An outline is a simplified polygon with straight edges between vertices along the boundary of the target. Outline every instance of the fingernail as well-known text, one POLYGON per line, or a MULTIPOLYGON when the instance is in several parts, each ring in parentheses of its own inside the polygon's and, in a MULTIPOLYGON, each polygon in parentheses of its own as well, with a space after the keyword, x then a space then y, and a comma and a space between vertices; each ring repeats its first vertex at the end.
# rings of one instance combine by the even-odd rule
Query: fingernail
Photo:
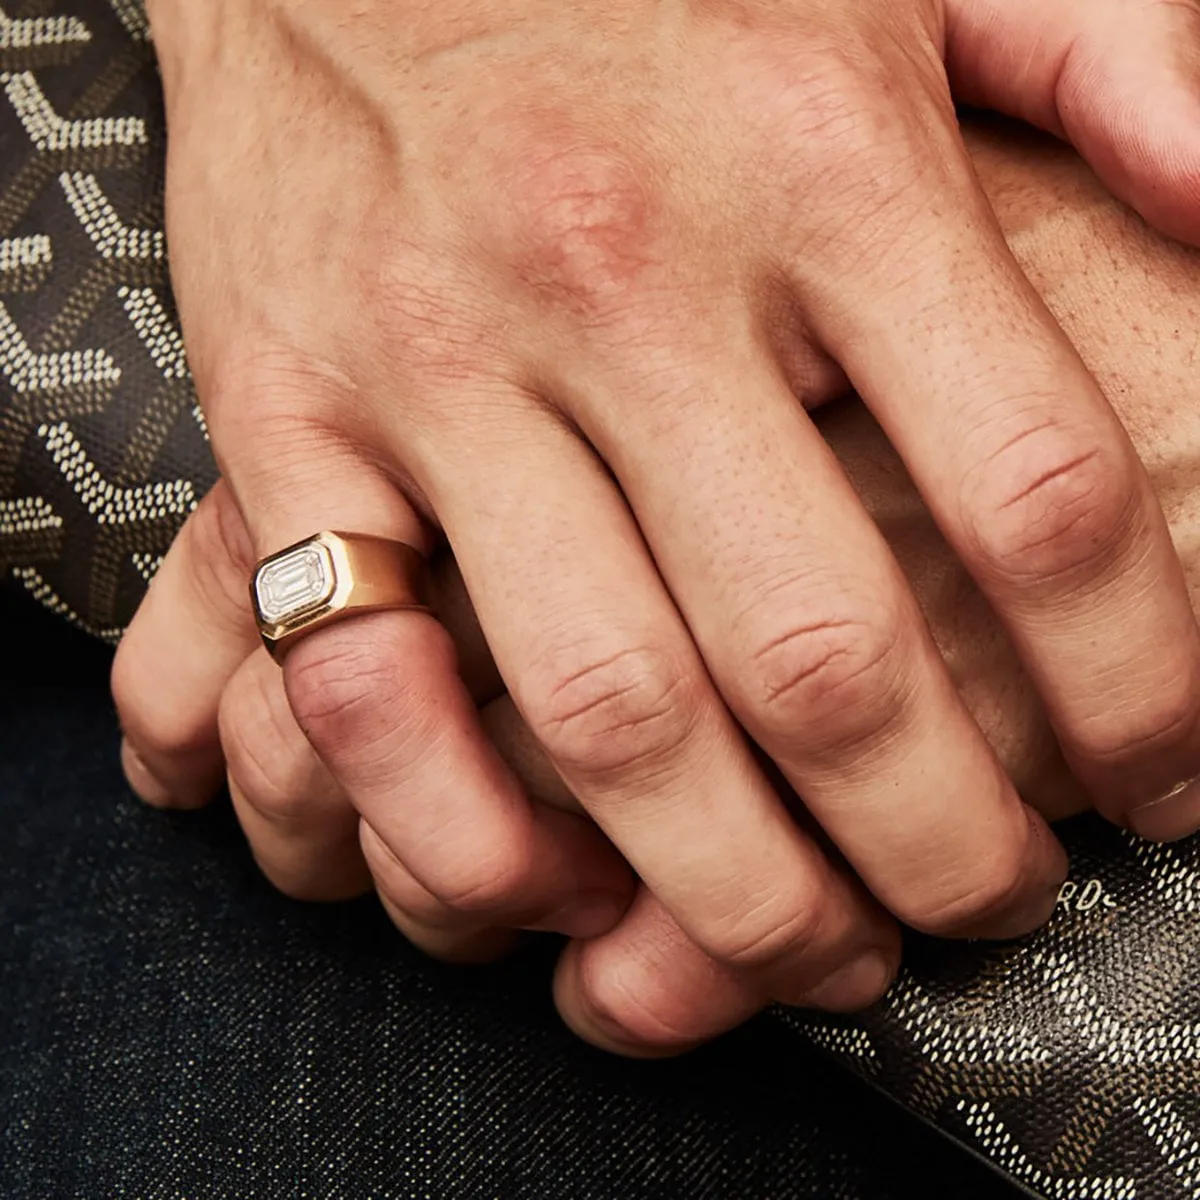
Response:
POLYGON ((529 928, 536 931, 560 933, 572 938, 583 939, 594 938, 608 932, 618 924, 629 904, 629 895, 600 890, 582 892, 570 903, 529 928))
POLYGON ((1062 884, 1068 877, 1070 865, 1066 851, 1045 821, 1031 810, 1026 808, 1025 813, 1032 836, 1024 857, 1024 862, 1029 872, 1028 880, 1020 890, 1019 897, 1000 910, 949 933, 954 937, 965 937, 992 940, 1008 940, 1025 936, 1046 924, 1052 917, 1058 904, 1062 884))
POLYGON ((808 993, 806 1001, 809 1006, 828 1011, 855 1011, 873 1004, 883 996, 892 981, 893 967, 879 951, 870 950, 837 971, 808 993))
POLYGON ((166 808, 179 807, 169 790, 165 788, 153 774, 140 756, 127 740, 122 740, 120 758, 125 776, 131 788, 145 804, 158 808, 166 808))
POLYGON ((1179 783, 1162 797, 1134 809, 1128 815, 1129 828, 1140 836, 1155 841, 1171 841, 1190 835, 1200 828, 1200 778, 1179 783))

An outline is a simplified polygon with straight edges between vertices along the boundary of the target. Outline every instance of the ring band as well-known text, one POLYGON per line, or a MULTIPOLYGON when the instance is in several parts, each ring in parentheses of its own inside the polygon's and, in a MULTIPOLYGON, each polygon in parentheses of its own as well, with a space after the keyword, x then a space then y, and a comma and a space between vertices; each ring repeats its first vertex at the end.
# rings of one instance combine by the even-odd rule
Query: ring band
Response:
POLYGON ((253 607, 263 642, 277 662, 295 642, 320 628, 357 615, 388 610, 413 610, 430 612, 428 566, 420 552, 404 542, 363 534, 323 531, 262 560, 254 570, 250 588, 253 607))

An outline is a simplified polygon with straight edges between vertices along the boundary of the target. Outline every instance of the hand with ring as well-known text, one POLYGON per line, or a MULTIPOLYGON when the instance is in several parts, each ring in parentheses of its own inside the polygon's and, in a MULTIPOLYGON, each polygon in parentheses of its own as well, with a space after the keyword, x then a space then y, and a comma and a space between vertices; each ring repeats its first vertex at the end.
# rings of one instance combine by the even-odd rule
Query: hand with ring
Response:
MULTIPOLYGON (((481 926, 532 926, 648 954, 651 923, 766 998, 844 1008, 873 1000, 895 969, 899 920, 942 935, 1010 936, 1047 917, 1066 866, 1053 834, 1018 793, 962 699, 895 556, 806 411, 854 387, 887 434, 942 532, 1002 621, 1073 769, 1104 813, 1156 837, 1188 832, 1200 819, 1200 760, 1200 637, 1165 521, 1132 446, 1104 396, 1009 251, 959 135, 952 97, 1001 107, 1072 138, 1115 189, 1172 232, 1200 235, 1194 83, 1175 47, 1198 28, 1188 5, 937 0, 546 4, 541 0, 450 0, 443 4, 154 0, 150 7, 169 114, 168 236, 185 340, 235 518, 199 521, 181 543, 191 569, 163 571, 118 663, 115 684, 139 791, 185 803, 217 785, 235 697, 270 683, 239 579, 235 608, 204 608, 228 557, 249 566, 327 530, 404 543, 423 555, 448 541, 512 703, 589 819, 534 803, 485 736, 450 637, 427 613, 391 609, 308 623, 303 604, 343 578, 315 582, 298 559, 264 588, 305 634, 286 650, 274 721, 301 730, 314 756, 285 790, 335 788, 361 817, 365 865, 424 914, 454 910, 481 926), (161 640, 163 614, 205 611, 192 637, 161 640), (161 696, 162 675, 187 686, 161 696)), ((337 844, 352 844, 357 828, 337 805, 319 810, 337 844)))
MULTIPOLYGON (((1136 228, 1068 153, 970 129, 973 160, 1026 269, 1067 317, 1070 333, 1119 403, 1184 553, 1194 598, 1200 599, 1195 463, 1200 460, 1191 393, 1190 342, 1176 336, 1190 308, 1200 301, 1200 273, 1194 255, 1136 228), (1147 292, 1146 278, 1163 285, 1147 292)), ((850 403, 821 414, 820 427, 909 578, 962 697, 1024 798, 1047 817, 1060 818, 1087 805, 1087 798, 1067 772, 1034 693, 986 602, 946 546, 883 436, 860 405, 850 403)), ((234 800, 255 852, 269 877, 293 895, 309 898, 353 893, 371 882, 354 830, 357 816, 294 723, 278 671, 259 646, 223 691, 221 724, 234 800)), ((610 1049, 643 1054, 676 1051, 735 1023, 765 1002, 745 980, 714 965, 643 895, 637 938, 572 943, 560 961, 556 995, 564 1015, 583 1036, 610 1049)), ((174 645, 181 615, 191 627, 237 629, 249 645, 254 625, 242 591, 254 564, 236 509, 223 485, 205 500, 171 553, 126 644, 124 673, 146 669, 174 645)), ((516 710, 496 672, 452 561, 440 551, 425 595, 457 645, 460 669, 485 730, 535 806, 577 813, 581 810, 516 710)), ((482 925, 475 916, 440 905, 387 859, 378 879, 381 897, 397 924, 414 942, 445 958, 491 959, 514 944, 512 931, 482 925)), ((168 675, 143 692, 157 700, 156 713, 198 712, 190 678, 168 675)))

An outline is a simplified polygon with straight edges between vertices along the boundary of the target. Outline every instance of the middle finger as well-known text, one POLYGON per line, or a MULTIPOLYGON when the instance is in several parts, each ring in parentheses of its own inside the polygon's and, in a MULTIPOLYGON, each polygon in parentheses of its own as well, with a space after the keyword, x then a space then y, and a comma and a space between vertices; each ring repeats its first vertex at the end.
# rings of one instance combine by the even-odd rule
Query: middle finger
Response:
POLYGON ((934 933, 1008 936, 1027 931, 1048 916, 1065 872, 1065 857, 1044 821, 1021 801, 954 687, 907 582, 834 457, 756 339, 731 315, 725 326, 695 337, 699 322, 656 324, 662 336, 631 365, 601 371, 579 419, 625 487, 667 580, 723 695, 750 734, 780 767, 807 806, 884 905, 910 924, 934 933), (608 422, 588 416, 595 411, 618 414, 608 422))

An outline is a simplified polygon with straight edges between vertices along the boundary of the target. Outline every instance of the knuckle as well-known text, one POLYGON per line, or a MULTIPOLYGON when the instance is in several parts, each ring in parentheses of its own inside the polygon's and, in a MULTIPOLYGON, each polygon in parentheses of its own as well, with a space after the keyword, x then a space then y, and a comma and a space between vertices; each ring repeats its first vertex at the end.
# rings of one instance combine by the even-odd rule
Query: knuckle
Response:
POLYGON ((598 962, 597 957, 584 953, 580 959, 578 996, 587 1024, 618 1044, 665 1051, 683 1048, 697 1041, 697 1034, 689 1026, 686 1002, 671 996, 660 980, 649 976, 634 960, 598 962))
POLYGON ((810 163, 828 162, 831 170, 842 170, 846 159, 878 149, 880 121, 889 114, 889 107, 872 103, 880 91, 871 76, 878 70, 876 58, 865 48, 848 38, 827 39, 801 56, 773 53, 764 79, 771 98, 766 107, 777 118, 786 118, 777 127, 790 131, 790 144, 801 146, 801 152, 810 163))
MULTIPOLYGON (((812 234, 822 233, 840 253, 852 247, 865 223, 885 219, 892 228, 898 215, 926 206, 900 203, 937 163, 930 151, 928 120, 897 104, 890 57, 852 32, 840 29, 800 38, 788 37, 747 57, 739 84, 740 108, 754 132, 754 142, 770 160, 772 177, 779 180, 778 194, 788 207, 780 211, 793 226, 795 211, 807 212, 812 234)), ((938 98, 940 62, 930 58, 927 93, 938 98)))
POLYGON ((901 919, 921 932, 940 937, 958 937, 967 935, 1011 914, 1024 900, 1029 882, 1028 864, 1036 860, 1035 848, 1031 844, 1032 835, 1027 822, 1022 822, 1023 829, 1008 837, 996 837, 969 864, 969 874, 956 872, 940 881, 940 885, 915 899, 896 903, 896 912, 901 919))
POLYGON ((380 891, 424 924, 447 927, 457 924, 480 925, 521 923, 534 916, 532 897, 538 866, 530 842, 517 835, 502 840, 458 840, 453 846, 446 844, 438 860, 426 862, 418 877, 404 862, 387 835, 364 821, 360 829, 360 842, 366 861, 380 891))
POLYGON ((807 730, 811 736, 841 744, 869 738, 898 711, 904 690, 903 647, 905 639, 898 608, 882 606, 867 616, 832 616, 795 623, 794 608, 784 617, 757 617, 765 632, 749 635, 750 650, 736 705, 769 737, 795 739, 798 730, 807 730))
POLYGON ((309 760, 286 729, 282 729, 277 713, 278 702, 259 677, 242 675, 222 696, 218 717, 222 749, 230 777, 235 781, 249 804, 266 819, 283 824, 291 824, 305 812, 311 773, 309 760))
POLYGON ((247 585, 255 560, 253 545, 244 521, 228 487, 219 482, 191 514, 182 531, 180 552, 187 556, 190 579, 207 611, 228 626, 243 631, 252 616, 247 585))
POLYGON ((449 909, 464 916, 485 919, 501 919, 519 914, 528 903, 533 864, 518 845, 503 847, 493 847, 468 862, 444 870, 431 889, 440 901, 449 909))
POLYGON ((969 546, 988 572, 1017 581, 1053 579, 1108 562, 1128 540, 1141 504, 1136 468, 1127 455, 1110 452, 1094 444, 1083 446, 1050 425, 1014 438, 977 472, 964 498, 964 525, 969 546))
POLYGON ((293 649, 284 662, 284 681, 292 712, 301 730, 322 757, 339 757, 352 747, 357 756, 367 759, 377 750, 381 754, 423 746, 436 716, 418 703, 397 663, 403 660, 386 632, 388 625, 377 616, 367 617, 317 633, 293 649))
POLYGON ((239 484, 246 472, 254 472, 257 455, 241 452, 248 444, 259 450, 268 441, 274 453, 285 454, 294 443, 305 444, 318 439, 311 436, 322 416, 336 411, 353 384, 337 364, 288 341, 265 340, 247 343, 240 331, 235 331, 229 343, 209 359, 193 362, 197 388, 218 457, 237 463, 239 484), (246 396, 254 396, 254 404, 246 404, 246 396))
POLYGON ((353 362, 345 366, 332 358, 283 345, 263 345, 247 351, 234 346, 221 356, 197 382, 213 443, 226 475, 248 494, 275 495, 285 480, 289 497, 326 485, 331 454, 350 451, 350 430, 361 412, 365 394, 356 381, 353 362), (254 396, 254 404, 246 404, 246 396, 254 396))
POLYGON ((119 645, 114 659, 110 677, 110 688, 123 730, 142 754, 158 760, 185 759, 211 750, 213 739, 208 713, 193 707, 161 703, 161 662, 149 654, 142 643, 135 626, 119 645))
POLYGON ((339 399, 346 389, 348 381, 337 365, 302 347, 305 343, 259 339, 252 343, 236 340, 240 335, 235 333, 233 340, 197 374, 197 380, 205 411, 215 417, 214 435, 227 425, 238 433, 249 427, 262 425, 261 414, 269 410, 273 422, 304 421, 320 402, 339 399), (247 406, 244 399, 248 394, 255 397, 254 406, 247 406))
POLYGON ((366 639, 340 637, 335 635, 321 640, 319 646, 299 646, 285 663, 285 677, 288 696, 299 726, 314 742, 339 744, 359 726, 359 718, 368 716, 371 709, 385 699, 394 687, 395 665, 383 647, 366 639))
POLYGON ((774 901, 762 904, 723 923, 703 937, 703 947, 710 956, 736 970, 754 974, 776 970, 782 965, 793 966, 804 959, 818 942, 826 916, 826 900, 812 889, 792 896, 785 908, 774 901))
POLYGON ((542 135, 527 142, 500 176, 501 227, 506 234, 507 256, 524 284, 587 313, 621 304, 652 258, 658 205, 644 173, 639 171, 629 153, 601 145, 581 145, 576 142, 542 135))
POLYGON ((591 656, 577 669, 557 674, 550 686, 534 690, 537 697, 527 708, 529 723, 552 758, 564 771, 599 779, 621 776, 675 758, 692 734, 698 711, 695 677, 672 656, 658 649, 627 649, 608 656, 591 656))
POLYGON ((1072 756, 1102 767, 1117 767, 1135 760, 1154 761, 1194 739, 1200 716, 1200 679, 1195 670, 1174 669, 1165 677, 1156 678, 1152 686, 1139 693, 1134 702, 1124 698, 1099 705, 1093 716, 1064 736, 1072 756))

